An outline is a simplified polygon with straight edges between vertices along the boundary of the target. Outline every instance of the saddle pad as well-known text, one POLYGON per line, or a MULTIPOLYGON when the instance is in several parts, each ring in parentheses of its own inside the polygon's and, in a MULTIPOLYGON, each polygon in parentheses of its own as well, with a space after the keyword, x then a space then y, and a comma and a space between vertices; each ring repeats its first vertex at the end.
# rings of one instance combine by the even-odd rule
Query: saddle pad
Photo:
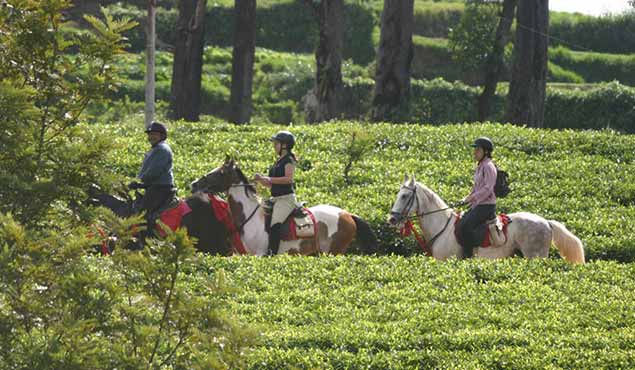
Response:
MULTIPOLYGON (((188 204, 184 200, 179 200, 177 206, 166 210, 161 213, 159 218, 161 222, 167 226, 173 231, 180 227, 183 216, 187 215, 192 211, 188 204)), ((166 234, 159 224, 157 224, 156 227, 162 237, 166 236, 166 234)))

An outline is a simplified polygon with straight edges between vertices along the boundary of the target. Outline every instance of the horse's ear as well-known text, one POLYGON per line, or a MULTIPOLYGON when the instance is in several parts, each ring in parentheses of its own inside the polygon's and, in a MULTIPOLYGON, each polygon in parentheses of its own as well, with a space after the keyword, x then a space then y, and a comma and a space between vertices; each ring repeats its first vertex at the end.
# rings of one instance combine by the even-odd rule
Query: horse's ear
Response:
POLYGON ((416 183, 416 179, 414 174, 412 174, 412 176, 411 180, 413 185, 416 183))
POLYGON ((226 153, 225 158, 225 162, 223 163, 227 164, 231 159, 231 156, 230 158, 229 154, 226 153))
POLYGON ((403 183, 405 184, 408 183, 409 179, 408 175, 406 174, 404 174, 404 179, 403 183))

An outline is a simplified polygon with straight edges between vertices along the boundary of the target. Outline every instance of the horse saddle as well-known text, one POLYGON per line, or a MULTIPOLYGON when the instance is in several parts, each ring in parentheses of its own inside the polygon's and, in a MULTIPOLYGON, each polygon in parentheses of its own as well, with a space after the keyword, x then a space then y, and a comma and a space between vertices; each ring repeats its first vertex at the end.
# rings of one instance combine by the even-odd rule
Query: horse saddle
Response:
MULTIPOLYGON (((507 230, 508 224, 512 222, 511 218, 505 214, 501 214, 497 217, 486 221, 486 234, 480 246, 481 248, 494 247, 498 247, 504 245, 507 241, 507 230)), ((458 214, 455 224, 455 235, 459 244, 463 245, 458 227, 460 218, 463 216, 458 214)))
POLYGON ((291 214, 283 224, 281 228, 281 240, 311 239, 316 235, 316 223, 313 215, 306 207, 297 207, 291 214))
MULTIPOLYGON (((300 203, 290 214, 280 228, 280 240, 287 241, 301 239, 310 239, 315 237, 317 224, 314 216, 308 208, 304 207, 304 203, 300 203)), ((265 223, 267 232, 270 232, 271 220, 271 209, 265 205, 265 215, 266 219, 265 223)))
POLYGON ((486 221, 486 234, 481 247, 485 248, 490 246, 495 247, 504 245, 507 241, 507 227, 510 222, 511 224, 511 218, 505 214, 500 214, 499 216, 493 219, 486 221))

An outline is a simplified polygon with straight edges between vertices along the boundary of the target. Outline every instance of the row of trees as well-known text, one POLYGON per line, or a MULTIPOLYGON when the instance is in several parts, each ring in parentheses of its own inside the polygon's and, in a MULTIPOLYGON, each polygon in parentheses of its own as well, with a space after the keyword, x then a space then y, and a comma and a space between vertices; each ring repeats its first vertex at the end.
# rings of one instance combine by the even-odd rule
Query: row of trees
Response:
MULTIPOLYGON (((514 61, 505 117, 507 121, 537 127, 543 127, 547 69, 548 27, 549 20, 548 0, 503 0, 494 44, 485 61, 485 86, 477 103, 480 120, 488 120, 490 107, 504 63, 503 58, 515 12, 517 25, 514 47, 514 61)), ((377 52, 372 119, 378 121, 387 120, 407 103, 410 89, 411 63, 413 56, 414 0, 385 0, 381 20, 381 35, 377 52)), ((306 122, 321 122, 339 117, 340 110, 338 106, 343 88, 341 68, 345 23, 344 0, 303 0, 314 13, 319 27, 319 43, 316 48, 316 69, 315 84, 305 97, 306 122)), ((173 70, 171 109, 172 118, 196 121, 200 113, 202 57, 206 0, 180 0, 173 70)), ((235 0, 233 63, 229 120, 235 123, 248 123, 251 117, 253 68, 256 38, 256 0, 235 0)), ((490 2, 486 0, 467 0, 471 4, 490 2)))

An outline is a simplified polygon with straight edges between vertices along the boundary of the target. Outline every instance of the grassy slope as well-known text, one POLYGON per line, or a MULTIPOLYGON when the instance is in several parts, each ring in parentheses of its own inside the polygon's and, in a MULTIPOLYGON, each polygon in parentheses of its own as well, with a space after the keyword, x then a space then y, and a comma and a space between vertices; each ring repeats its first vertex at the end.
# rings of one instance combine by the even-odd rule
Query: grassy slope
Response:
MULTIPOLYGON (((297 151, 303 161, 297 178, 299 197, 313 205, 323 203, 338 205, 370 220, 376 228, 381 228, 405 173, 416 174, 417 178, 449 201, 455 201, 466 195, 470 190, 472 166, 468 144, 474 137, 485 135, 492 137, 498 147, 495 154, 498 164, 511 173, 513 193, 499 203, 499 210, 504 212, 529 211, 563 222, 584 241, 588 257, 635 261, 635 236, 630 231, 635 214, 635 155, 632 150, 635 140, 632 136, 603 132, 586 132, 535 130, 510 126, 470 124, 441 126, 344 123, 333 123, 317 126, 302 125, 289 128, 299 136, 297 151), (365 130, 375 141, 374 151, 361 163, 353 166, 353 185, 346 187, 342 175, 345 159, 342 152, 353 129, 365 130)), ((233 126, 219 122, 204 121, 200 123, 170 123, 170 140, 176 154, 175 171, 178 186, 183 190, 193 180, 220 164, 226 153, 236 156, 248 175, 265 171, 275 158, 267 138, 280 127, 265 125, 233 126)), ((110 127, 117 149, 114 164, 116 172, 133 176, 137 170, 147 145, 143 136, 141 117, 110 127)), ((387 251, 409 254, 416 247, 409 241, 384 246, 387 251)), ((390 243, 395 234, 382 236, 390 243)), ((100 125, 94 129, 105 130, 100 125)))

